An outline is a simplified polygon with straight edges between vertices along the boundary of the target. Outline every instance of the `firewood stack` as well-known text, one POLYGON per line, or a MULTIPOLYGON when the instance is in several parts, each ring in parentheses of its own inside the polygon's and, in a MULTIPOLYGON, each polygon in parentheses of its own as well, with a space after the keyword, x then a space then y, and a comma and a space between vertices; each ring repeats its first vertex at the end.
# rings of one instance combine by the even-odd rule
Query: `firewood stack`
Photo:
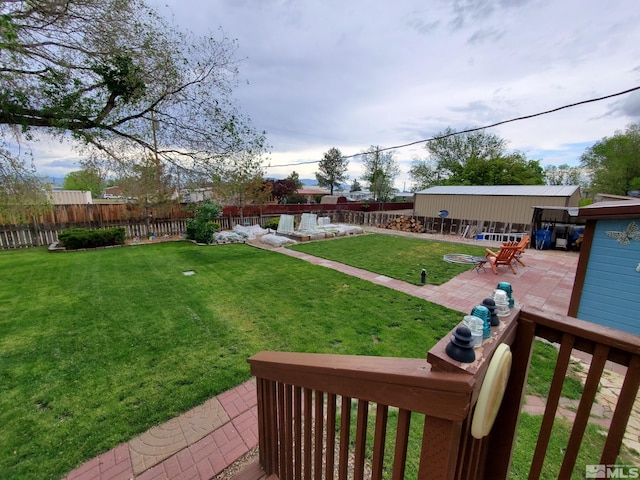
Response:
POLYGON ((412 217, 406 216, 402 216, 389 221, 384 225, 379 226, 382 228, 417 233, 424 233, 425 229, 424 225, 418 220, 412 217))

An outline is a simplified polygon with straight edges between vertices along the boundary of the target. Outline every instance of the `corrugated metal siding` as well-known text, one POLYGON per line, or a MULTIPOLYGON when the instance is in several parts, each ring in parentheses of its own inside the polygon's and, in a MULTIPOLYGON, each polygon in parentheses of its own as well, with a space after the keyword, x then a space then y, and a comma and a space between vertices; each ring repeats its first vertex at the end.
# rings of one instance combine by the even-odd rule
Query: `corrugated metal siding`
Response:
POLYGON ((476 195, 487 196, 491 195, 506 196, 529 196, 550 197, 554 196, 563 197, 571 197, 577 194, 579 199, 579 186, 530 185, 499 185, 495 186, 436 186, 417 192, 417 194, 461 195, 476 195))
POLYGON ((54 190, 50 192, 51 194, 51 200, 54 205, 61 205, 84 204, 89 204, 93 203, 91 193, 90 191, 60 190, 54 190))
POLYGON ((617 220, 601 220, 597 221, 577 316, 581 319, 640 335, 640 273, 635 270, 640 262, 640 241, 631 240, 629 245, 623 245, 606 235, 607 231, 622 232, 633 221, 640 227, 640 218, 617 220))
POLYGON ((452 195, 424 194, 420 193, 415 196, 414 210, 417 216, 426 216, 435 217, 440 210, 448 210, 450 218, 469 220, 487 221, 528 224, 532 222, 533 206, 578 206, 578 197, 572 205, 573 200, 569 197, 551 196, 552 197, 538 196, 460 195, 452 195))

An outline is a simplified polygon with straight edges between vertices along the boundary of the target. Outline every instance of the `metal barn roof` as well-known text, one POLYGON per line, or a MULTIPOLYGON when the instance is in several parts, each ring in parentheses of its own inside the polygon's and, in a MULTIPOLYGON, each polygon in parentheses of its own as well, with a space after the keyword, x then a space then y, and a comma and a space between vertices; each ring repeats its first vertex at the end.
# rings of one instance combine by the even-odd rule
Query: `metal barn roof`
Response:
POLYGON ((494 196, 549 196, 568 197, 574 194, 581 187, 572 185, 568 186, 532 185, 499 185, 495 186, 437 186, 416 192, 418 194, 451 195, 471 195, 494 196))

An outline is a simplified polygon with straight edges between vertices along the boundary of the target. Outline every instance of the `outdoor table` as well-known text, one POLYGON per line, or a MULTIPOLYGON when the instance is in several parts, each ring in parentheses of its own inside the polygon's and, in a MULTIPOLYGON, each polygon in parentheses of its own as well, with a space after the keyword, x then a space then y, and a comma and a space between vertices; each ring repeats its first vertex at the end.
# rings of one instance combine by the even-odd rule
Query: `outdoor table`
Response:
POLYGON ((474 269, 478 274, 481 271, 486 273, 485 264, 489 261, 487 257, 474 256, 463 254, 444 254, 444 260, 450 263, 467 264, 472 264, 474 269))

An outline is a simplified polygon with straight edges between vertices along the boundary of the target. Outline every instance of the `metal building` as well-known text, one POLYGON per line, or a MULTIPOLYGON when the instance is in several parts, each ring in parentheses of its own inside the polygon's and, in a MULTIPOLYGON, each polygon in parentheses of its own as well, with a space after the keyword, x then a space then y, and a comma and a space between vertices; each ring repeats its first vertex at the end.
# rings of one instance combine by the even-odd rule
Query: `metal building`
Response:
POLYGON ((439 213, 445 211, 453 223, 458 219, 458 224, 473 222, 499 222, 503 224, 517 224, 531 227, 534 206, 569 207, 577 207, 581 196, 579 186, 559 186, 501 185, 499 186, 439 186, 416 192, 414 206, 414 215, 421 217, 438 217, 439 213))

